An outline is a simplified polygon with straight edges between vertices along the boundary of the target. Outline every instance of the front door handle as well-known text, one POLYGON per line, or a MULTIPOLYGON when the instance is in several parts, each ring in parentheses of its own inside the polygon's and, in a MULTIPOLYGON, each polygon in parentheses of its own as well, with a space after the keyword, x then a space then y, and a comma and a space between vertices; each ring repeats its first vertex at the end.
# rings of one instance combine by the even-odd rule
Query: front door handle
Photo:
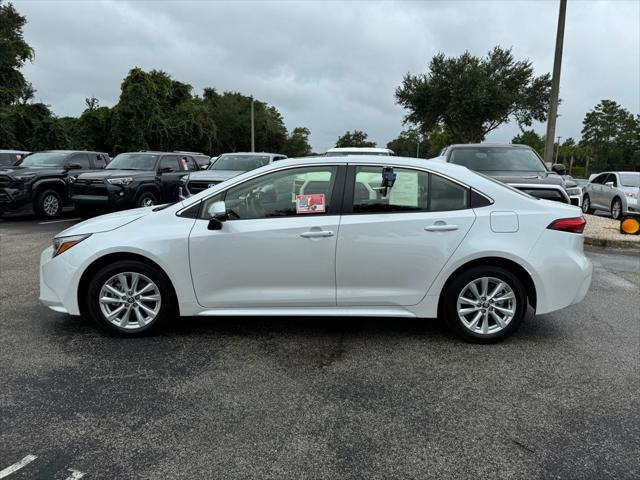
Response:
POLYGON ((428 226, 424 228, 425 231, 434 232, 449 231, 453 231, 458 230, 459 227, 457 225, 447 224, 441 223, 443 224, 435 224, 428 226))
POLYGON ((313 230, 306 232, 300 234, 301 237, 306 238, 312 238, 331 237, 334 235, 333 231, 313 230))

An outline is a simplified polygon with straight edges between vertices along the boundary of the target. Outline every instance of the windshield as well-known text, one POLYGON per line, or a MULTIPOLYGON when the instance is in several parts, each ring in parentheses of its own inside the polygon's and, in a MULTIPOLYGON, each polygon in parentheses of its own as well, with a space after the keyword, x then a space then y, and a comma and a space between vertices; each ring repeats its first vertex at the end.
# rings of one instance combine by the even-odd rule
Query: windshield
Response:
POLYGON ((453 148, 448 162, 464 166, 472 170, 488 172, 497 171, 512 171, 543 172, 547 171, 543 162, 533 151, 527 148, 497 147, 491 148, 453 148))
POLYGON ((640 187, 640 173, 620 173, 619 176, 621 185, 628 187, 640 187))
POLYGON ((68 152, 39 152, 28 155, 24 158, 20 164, 21 167, 33 166, 40 167, 60 167, 64 166, 65 160, 68 156, 68 152))
POLYGON ((156 162, 159 155, 142 153, 124 153, 116 156, 105 168, 110 169, 137 170, 155 170, 156 162))
POLYGON ((209 168, 209 170, 245 171, 249 171, 263 166, 269 164, 269 156, 256 155, 226 154, 220 156, 209 168))

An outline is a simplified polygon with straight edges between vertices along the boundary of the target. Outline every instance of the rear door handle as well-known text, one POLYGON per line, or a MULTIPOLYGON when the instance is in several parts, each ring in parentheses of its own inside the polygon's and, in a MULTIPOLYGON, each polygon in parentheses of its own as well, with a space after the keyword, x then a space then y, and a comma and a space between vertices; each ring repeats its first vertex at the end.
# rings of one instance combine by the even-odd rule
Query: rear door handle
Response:
POLYGON ((334 235, 333 231, 312 230, 312 231, 305 232, 300 234, 301 237, 306 238, 316 238, 327 237, 331 237, 334 235))
POLYGON ((458 230, 459 227, 457 225, 445 224, 433 224, 435 225, 431 225, 424 228, 425 230, 430 232, 449 231, 453 231, 458 230))

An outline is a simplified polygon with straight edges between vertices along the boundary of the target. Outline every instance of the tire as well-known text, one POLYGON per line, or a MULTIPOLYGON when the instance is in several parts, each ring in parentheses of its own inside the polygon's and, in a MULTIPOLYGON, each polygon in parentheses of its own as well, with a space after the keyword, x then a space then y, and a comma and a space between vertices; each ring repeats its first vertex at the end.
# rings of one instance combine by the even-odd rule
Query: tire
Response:
POLYGON ((512 272, 500 267, 484 266, 477 266, 463 272, 454 278, 444 293, 442 308, 446 322, 450 329, 464 340, 475 343, 493 343, 505 339, 518 329, 526 313, 528 305, 524 285, 512 272), (478 306, 462 301, 460 309, 477 309, 465 314, 458 314, 458 301, 462 294, 466 298, 475 300, 473 290, 470 285, 475 283, 479 294, 478 306), (512 297, 508 299, 496 302, 489 298, 493 291, 501 283, 507 287, 496 292, 495 298, 512 297), (482 295, 482 278, 488 278, 485 295, 482 295), (509 316, 493 306, 514 312, 509 316), (497 322, 496 316, 502 319, 503 327, 497 322))
POLYGON ((46 189, 38 193, 34 205, 34 209, 37 216, 41 218, 55 218, 61 215, 62 211, 62 199, 59 193, 54 190, 46 189))
POLYGON ((589 195, 585 195, 583 199, 582 209, 583 213, 589 214, 593 214, 594 213, 594 209, 590 208, 591 206, 589 195))
POLYGON ((106 266, 99 270, 90 280, 85 301, 86 309, 90 317, 106 330, 120 336, 135 336, 152 334, 159 331, 168 320, 177 316, 177 305, 172 287, 167 277, 155 267, 143 262, 132 260, 123 260, 106 266), (137 290, 142 294, 136 295, 134 290, 124 289, 121 279, 124 275, 127 287, 132 287, 133 279, 137 276, 137 290), (105 302, 100 300, 107 297, 115 302, 105 302), (112 320, 107 317, 110 312, 116 314, 112 320), (118 298, 115 294, 118 290, 124 294, 118 298))
POLYGON ((612 219, 616 220, 620 220, 622 216, 622 205, 621 201, 617 196, 612 202, 610 211, 612 219))
POLYGON ((136 207, 148 207, 157 205, 158 201, 155 195, 151 192, 143 192, 138 198, 136 202, 136 207))

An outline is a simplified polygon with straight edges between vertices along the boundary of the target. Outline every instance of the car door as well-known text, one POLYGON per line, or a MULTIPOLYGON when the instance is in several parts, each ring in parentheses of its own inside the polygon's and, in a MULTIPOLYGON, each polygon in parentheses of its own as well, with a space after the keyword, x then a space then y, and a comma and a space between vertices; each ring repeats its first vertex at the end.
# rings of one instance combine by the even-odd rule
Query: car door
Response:
POLYGON ((335 306, 335 253, 344 178, 344 167, 323 164, 315 166, 288 167, 248 180, 204 201, 189 237, 189 252, 193 284, 199 304, 207 308, 225 307, 232 308, 297 306, 302 307, 335 306), (209 210, 214 203, 221 200, 225 201, 228 217, 220 230, 208 230, 209 210))
POLYGON ((420 170, 395 168, 396 180, 391 188, 382 188, 382 169, 378 166, 350 166, 345 188, 345 197, 336 253, 337 306, 380 305, 413 305, 420 302, 442 268, 461 242, 475 220, 475 214, 469 206, 469 189, 449 179, 420 170))
POLYGON ((181 161, 179 155, 164 155, 160 160, 158 168, 158 173, 160 180, 161 197, 159 202, 173 202, 178 200, 179 196, 179 179, 183 176, 188 173, 188 169, 187 164, 181 161))
POLYGON ((614 198, 618 195, 617 187, 618 183, 615 173, 609 173, 605 179, 602 188, 602 196, 603 208, 610 209, 614 198))
POLYGON ((595 177, 592 181, 588 188, 588 192, 589 194, 592 207, 602 208, 604 203, 603 198, 603 194, 604 182, 608 175, 608 173, 602 173, 595 177))

